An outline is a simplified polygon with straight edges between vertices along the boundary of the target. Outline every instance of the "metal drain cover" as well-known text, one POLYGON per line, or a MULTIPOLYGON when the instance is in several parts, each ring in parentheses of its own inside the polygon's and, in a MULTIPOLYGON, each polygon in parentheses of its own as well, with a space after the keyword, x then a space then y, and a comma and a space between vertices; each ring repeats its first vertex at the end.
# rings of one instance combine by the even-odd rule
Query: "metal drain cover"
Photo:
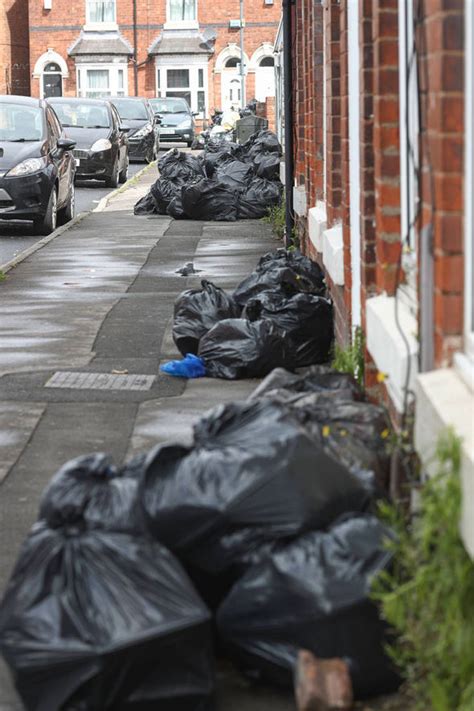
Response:
POLYGON ((45 387, 52 388, 84 389, 99 390, 120 390, 143 391, 149 390, 155 380, 156 376, 139 374, 132 375, 89 372, 72 372, 58 371, 46 382, 45 387))

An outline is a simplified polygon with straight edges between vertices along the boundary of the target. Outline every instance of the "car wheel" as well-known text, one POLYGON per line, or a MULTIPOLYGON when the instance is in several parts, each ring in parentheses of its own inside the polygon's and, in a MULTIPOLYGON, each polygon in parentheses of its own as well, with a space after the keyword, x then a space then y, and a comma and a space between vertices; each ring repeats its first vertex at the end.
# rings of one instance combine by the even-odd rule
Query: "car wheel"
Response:
POLYGON ((73 183, 71 187, 68 201, 66 206, 59 211, 58 212, 58 220, 59 224, 65 224, 73 219, 75 215, 75 188, 73 183))
POLYGON ((57 212, 57 189, 55 185, 51 192, 46 212, 43 218, 34 221, 35 228, 41 235, 48 235, 56 229, 58 213, 57 212))
POLYGON ((119 177, 119 182, 122 184, 126 182, 128 178, 129 161, 128 156, 127 156, 125 165, 122 171, 120 172, 119 177))
POLYGON ((115 188, 118 187, 119 183, 119 163, 118 159, 117 159, 114 165, 112 175, 106 179, 105 183, 107 187, 115 188))

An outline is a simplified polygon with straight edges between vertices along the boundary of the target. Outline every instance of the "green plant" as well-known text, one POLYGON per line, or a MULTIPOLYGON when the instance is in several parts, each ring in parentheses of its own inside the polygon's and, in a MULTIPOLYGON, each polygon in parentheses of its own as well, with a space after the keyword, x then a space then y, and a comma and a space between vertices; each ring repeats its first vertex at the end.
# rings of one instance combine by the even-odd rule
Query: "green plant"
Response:
POLYGON ((278 239, 283 239, 285 232, 286 216, 284 199, 281 204, 268 208, 268 214, 261 219, 264 222, 271 225, 274 233, 278 239))
POLYGON ((345 348, 342 348, 336 344, 334 350, 334 357, 332 366, 336 371, 351 373, 362 388, 364 381, 364 335, 361 328, 357 327, 354 332, 351 345, 345 348))
POLYGON ((6 276, 3 271, 0 270, 0 282, 6 279, 6 276))
POLYGON ((387 544, 394 551, 394 564, 391 570, 380 575, 374 583, 373 597, 380 602, 382 615, 395 631, 395 637, 388 650, 406 680, 408 690, 415 701, 415 707, 423 711, 472 711, 474 707, 474 564, 467 554, 459 534, 459 523, 461 504, 460 468, 461 458, 461 441, 449 430, 440 437, 436 450, 437 474, 425 482, 420 491, 420 502, 416 515, 411 518, 392 504, 385 503, 380 506, 380 514, 396 531, 396 538, 387 544))

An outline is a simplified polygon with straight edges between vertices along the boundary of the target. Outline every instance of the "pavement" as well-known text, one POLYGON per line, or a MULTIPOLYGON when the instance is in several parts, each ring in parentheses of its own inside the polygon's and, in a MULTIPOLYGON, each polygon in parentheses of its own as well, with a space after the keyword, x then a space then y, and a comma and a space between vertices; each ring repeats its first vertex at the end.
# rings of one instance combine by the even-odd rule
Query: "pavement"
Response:
MULTIPOLYGON (((0 220, 0 265, 16 257, 23 251, 37 243, 43 237, 35 231, 32 222, 10 221, 0 220)), ((76 214, 89 211, 95 208, 102 199, 112 192, 112 188, 107 188, 102 181, 89 180, 76 182, 76 214)), ((144 163, 131 163, 128 170, 130 179, 137 173, 144 169, 144 163)))
MULTIPOLYGON (((88 452, 110 452, 118 464, 162 441, 189 442, 192 422, 206 410, 222 402, 246 398, 258 383, 250 380, 232 382, 209 379, 187 381, 159 374, 159 363, 179 356, 171 338, 173 302, 182 289, 198 286, 202 277, 230 290, 253 269, 260 255, 277 246, 268 226, 260 222, 216 223, 171 220, 167 217, 133 216, 133 205, 147 190, 157 173, 150 169, 124 189, 115 192, 101 211, 91 212, 9 270, 0 285, 0 592, 5 587, 21 543, 36 518, 39 498, 50 478, 65 461, 88 452), (187 277, 178 276, 175 271, 190 260, 201 273, 187 277)), ((253 686, 227 665, 219 667, 218 711, 289 711, 294 708, 291 694, 253 686)), ((0 711, 22 710, 5 666, 0 667, 0 711)))

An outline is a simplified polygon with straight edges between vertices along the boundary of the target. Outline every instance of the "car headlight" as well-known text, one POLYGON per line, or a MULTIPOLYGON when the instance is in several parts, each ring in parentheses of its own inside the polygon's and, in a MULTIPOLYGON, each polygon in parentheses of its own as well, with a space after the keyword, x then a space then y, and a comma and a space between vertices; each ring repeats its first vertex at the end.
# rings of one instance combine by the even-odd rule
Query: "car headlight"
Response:
POLYGON ((47 157, 42 157, 40 158, 33 158, 27 159, 23 161, 18 164, 7 173, 7 176, 11 176, 15 177, 24 176, 28 175, 33 174, 43 169, 47 164, 47 157))
POLYGON ((105 151, 111 149, 112 145, 109 139, 98 139, 90 148, 91 152, 100 152, 105 151))
POLYGON ((192 122, 188 119, 186 119, 179 123, 177 127, 181 129, 191 129, 192 125, 192 122))
POLYGON ((153 127, 151 123, 147 123, 138 131, 134 134, 133 138, 142 138, 149 134, 153 131, 153 127))

